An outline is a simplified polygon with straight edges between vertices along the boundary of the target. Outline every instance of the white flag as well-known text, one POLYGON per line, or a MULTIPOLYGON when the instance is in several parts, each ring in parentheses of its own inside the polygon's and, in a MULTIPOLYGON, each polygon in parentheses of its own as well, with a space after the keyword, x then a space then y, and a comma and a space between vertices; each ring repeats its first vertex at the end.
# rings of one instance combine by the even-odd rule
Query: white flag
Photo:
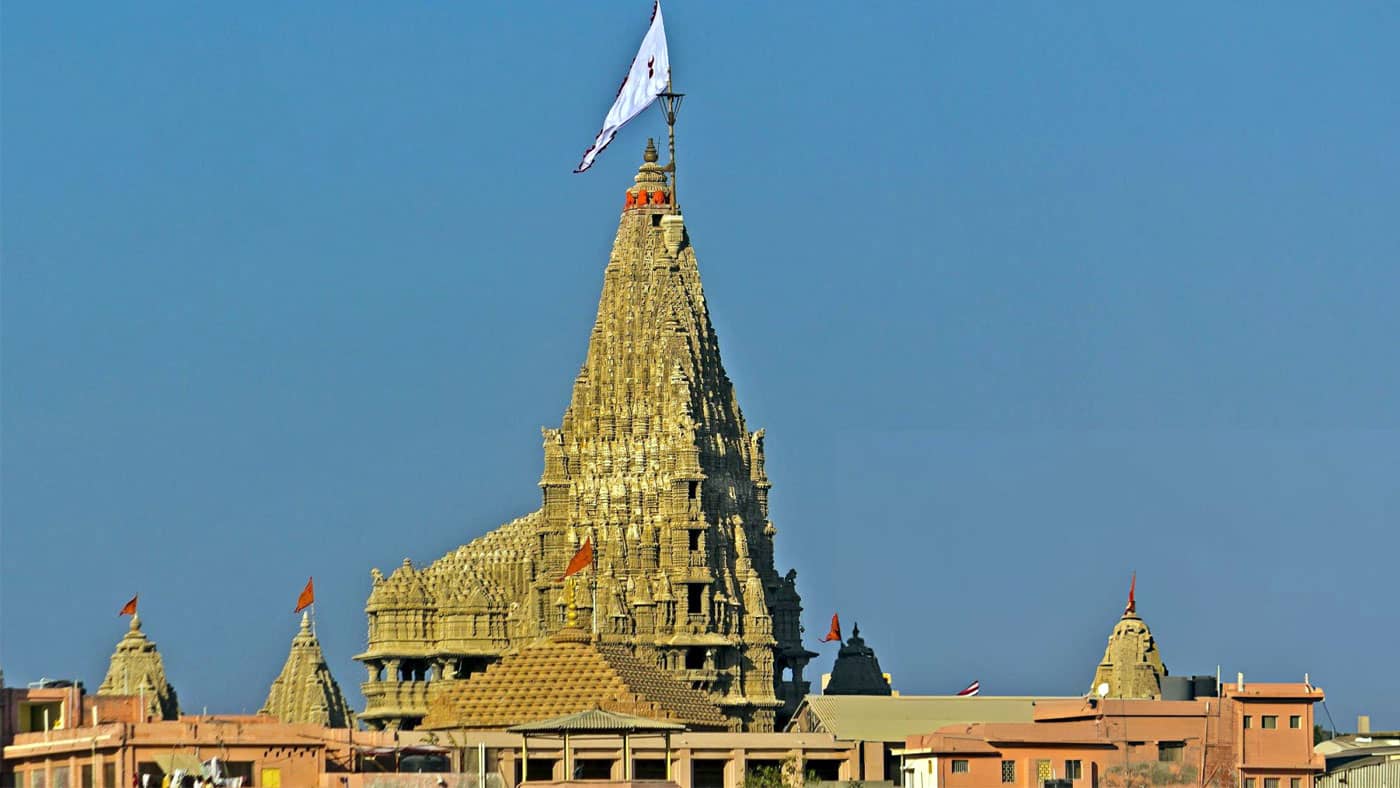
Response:
POLYGON ((650 28, 643 39, 639 51, 593 144, 588 148, 575 172, 580 173, 591 167, 595 158, 612 140, 619 129, 649 106, 659 94, 667 90, 670 74, 669 60, 661 10, 658 0, 654 6, 650 28))

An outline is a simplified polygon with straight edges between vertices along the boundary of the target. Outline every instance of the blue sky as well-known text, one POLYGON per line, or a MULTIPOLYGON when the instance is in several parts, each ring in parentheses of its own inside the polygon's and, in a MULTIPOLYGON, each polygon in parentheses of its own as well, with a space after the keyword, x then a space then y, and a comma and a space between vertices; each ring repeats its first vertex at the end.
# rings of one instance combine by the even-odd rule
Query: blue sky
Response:
MULTIPOLYGON (((833 609, 861 628, 905 693, 952 693, 976 677, 989 694, 1085 692, 1135 570, 1140 606, 1172 671, 1295 681, 1310 672, 1342 729, 1368 711, 1379 726, 1400 727, 1395 567, 1400 545, 1400 212, 1400 12, 1391 4, 1188 4, 1152 9, 1114 4, 677 3, 666 6, 677 86, 688 93, 679 128, 682 197, 728 369, 751 427, 766 427, 781 567, 796 566, 813 640, 833 609)), ((290 608, 307 575, 317 576, 319 630, 337 677, 357 707, 370 568, 427 560, 538 505, 539 426, 557 425, 585 347, 617 214, 646 137, 665 133, 654 110, 626 129, 589 174, 572 175, 647 24, 647 2, 621 3, 324 4, 13 4, 3 7, 3 522, 0 531, 0 662, 10 683, 63 675, 97 685, 125 624, 114 612, 135 591, 186 710, 255 711, 296 630, 290 608)))

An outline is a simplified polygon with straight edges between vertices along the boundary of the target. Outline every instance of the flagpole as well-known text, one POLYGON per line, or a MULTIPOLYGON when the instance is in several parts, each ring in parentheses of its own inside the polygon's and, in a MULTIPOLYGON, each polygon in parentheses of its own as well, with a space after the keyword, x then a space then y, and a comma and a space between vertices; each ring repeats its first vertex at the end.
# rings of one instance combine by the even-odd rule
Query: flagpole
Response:
POLYGON ((599 639, 597 592, 598 543, 595 532, 592 540, 591 571, 590 583, 591 589, 591 599, 592 609, 591 613, 592 625, 592 640, 596 643, 599 639))
POLYGON ((674 96, 671 78, 668 72, 667 89, 668 98, 667 105, 667 113, 669 160, 672 193, 671 198, 672 213, 679 213, 678 200, 676 156, 675 133, 675 125, 676 113, 671 105, 671 96, 674 96))
POLYGON ((663 170, 670 174, 671 188, 671 213, 680 214, 678 202, 675 133, 675 122, 684 94, 674 93, 669 69, 666 90, 657 96, 668 127, 668 139, 670 160, 663 170))

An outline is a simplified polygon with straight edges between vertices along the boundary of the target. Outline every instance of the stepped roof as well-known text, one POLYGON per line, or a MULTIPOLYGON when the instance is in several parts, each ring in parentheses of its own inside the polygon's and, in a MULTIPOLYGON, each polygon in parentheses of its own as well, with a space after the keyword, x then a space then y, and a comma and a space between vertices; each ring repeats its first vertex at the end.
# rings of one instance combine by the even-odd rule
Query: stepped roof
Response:
POLYGON ((463 680, 437 682, 431 686, 423 728, 504 728, 598 709, 676 723, 700 730, 728 730, 732 724, 704 694, 636 658, 623 646, 591 642, 586 632, 568 627, 552 637, 536 643, 500 660, 483 672, 463 680))

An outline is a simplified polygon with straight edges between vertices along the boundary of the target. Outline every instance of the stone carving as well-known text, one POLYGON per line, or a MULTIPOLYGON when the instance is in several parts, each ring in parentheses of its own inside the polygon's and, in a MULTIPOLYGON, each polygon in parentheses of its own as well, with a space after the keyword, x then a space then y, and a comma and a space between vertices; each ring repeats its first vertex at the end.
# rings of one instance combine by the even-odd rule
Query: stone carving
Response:
POLYGON ((377 728, 413 728, 427 711, 427 684, 445 675, 471 677, 504 655, 558 632, 565 624, 559 577, 577 545, 589 537, 597 551, 598 611, 585 587, 577 596, 585 631, 597 616, 600 643, 623 647, 644 664, 668 665, 667 672, 702 692, 746 730, 770 730, 792 712, 808 688, 801 673, 812 655, 800 644, 800 598, 791 574, 786 579, 775 571, 762 433, 749 432, 723 367, 683 218, 673 212, 665 170, 649 152, 629 190, 605 274, 602 293, 587 352, 559 427, 542 431, 541 508, 480 537, 420 569, 406 563, 386 578, 376 576, 368 602, 369 644, 357 658, 367 666, 365 723, 377 728))
POLYGON ((888 696, 892 694, 891 686, 885 677, 874 652, 861 637, 858 624, 853 627, 852 635, 841 647, 831 673, 831 677, 823 691, 824 695, 865 695, 888 696))
POLYGON ((110 660, 108 672, 97 692, 98 695, 144 697, 144 715, 150 719, 176 720, 180 713, 176 691, 167 681, 162 660, 155 643, 147 638, 142 629, 139 615, 132 615, 129 629, 117 646, 110 660))
POLYGON ((1108 698, 1155 699, 1161 698, 1161 679, 1168 674, 1148 626, 1137 614, 1134 596, 1131 591, 1128 604, 1109 637, 1104 657, 1097 668, 1089 692, 1096 696, 1101 685, 1108 684, 1108 698))
POLYGON ((334 728, 350 727, 353 721, 353 714, 330 670, 317 639, 313 633, 307 616, 304 612, 298 634, 293 639, 289 655, 279 676, 273 681, 266 702, 258 713, 272 715, 286 723, 309 723, 334 728))

